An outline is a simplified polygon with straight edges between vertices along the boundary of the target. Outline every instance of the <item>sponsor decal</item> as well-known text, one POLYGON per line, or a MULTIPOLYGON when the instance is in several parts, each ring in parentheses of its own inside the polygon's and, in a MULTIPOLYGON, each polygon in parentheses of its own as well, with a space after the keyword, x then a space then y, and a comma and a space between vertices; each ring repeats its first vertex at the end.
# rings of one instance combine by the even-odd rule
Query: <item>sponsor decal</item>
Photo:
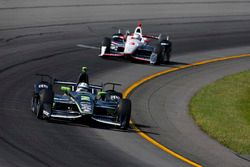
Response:
POLYGON ((86 96, 81 96, 81 100, 84 101, 90 101, 90 97, 86 96))
POLYGON ((44 88, 48 89, 48 85, 44 84, 39 84, 38 87, 39 88, 41 89, 44 88))

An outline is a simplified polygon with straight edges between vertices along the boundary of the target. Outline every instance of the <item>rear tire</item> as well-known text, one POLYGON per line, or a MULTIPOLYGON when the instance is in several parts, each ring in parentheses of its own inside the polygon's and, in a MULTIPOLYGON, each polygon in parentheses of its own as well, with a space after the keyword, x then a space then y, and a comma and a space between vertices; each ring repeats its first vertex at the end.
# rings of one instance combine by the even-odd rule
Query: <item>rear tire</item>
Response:
POLYGON ((118 108, 120 115, 121 130, 122 129, 128 129, 129 125, 129 123, 131 115, 131 101, 128 99, 121 99, 120 103, 119 104, 119 110, 118 108))

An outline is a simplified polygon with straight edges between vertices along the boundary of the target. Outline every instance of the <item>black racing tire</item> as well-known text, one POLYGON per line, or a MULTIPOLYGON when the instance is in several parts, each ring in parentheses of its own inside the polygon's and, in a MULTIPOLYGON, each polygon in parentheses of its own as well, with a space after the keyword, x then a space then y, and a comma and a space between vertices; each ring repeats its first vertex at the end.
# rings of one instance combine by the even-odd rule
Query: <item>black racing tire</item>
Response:
POLYGON ((106 36, 102 42, 102 46, 106 46, 105 54, 106 53, 110 53, 111 39, 107 37, 106 36))
POLYGON ((121 125, 120 128, 125 130, 128 129, 129 125, 129 123, 131 115, 131 101, 128 99, 121 99, 121 101, 120 101, 118 110, 120 115, 119 118, 120 116, 120 121, 121 125))
POLYGON ((163 48, 160 43, 156 45, 155 52, 157 55, 157 59, 155 64, 159 65, 160 64, 164 62, 164 59, 163 48))
POLYGON ((157 55, 157 57, 156 64, 160 65, 159 64, 165 63, 165 61, 166 59, 166 63, 167 62, 171 62, 170 61, 171 54, 170 54, 172 47, 172 43, 170 41, 166 40, 162 40, 159 44, 156 45, 155 52, 157 55))
POLYGON ((33 94, 31 101, 31 111, 34 113, 36 113, 37 97, 33 94))
POLYGON ((163 40, 160 42, 161 44, 164 43, 167 45, 161 45, 163 46, 163 50, 164 54, 166 57, 166 62, 170 62, 171 53, 172 49, 172 42, 168 40, 164 39, 166 40, 163 40))
POLYGON ((42 109, 43 103, 39 100, 38 99, 36 106, 36 115, 37 119, 43 119, 44 118, 43 115, 43 107, 42 109))
POLYGON ((44 119, 45 117, 43 113, 44 105, 52 106, 53 102, 54 94, 52 90, 48 89, 42 89, 39 93, 39 98, 37 102, 36 109, 36 115, 38 119, 44 119))
POLYGON ((40 97, 39 95, 40 98, 39 98, 41 102, 51 104, 53 103, 54 94, 52 90, 48 89, 42 89, 39 93, 40 97))

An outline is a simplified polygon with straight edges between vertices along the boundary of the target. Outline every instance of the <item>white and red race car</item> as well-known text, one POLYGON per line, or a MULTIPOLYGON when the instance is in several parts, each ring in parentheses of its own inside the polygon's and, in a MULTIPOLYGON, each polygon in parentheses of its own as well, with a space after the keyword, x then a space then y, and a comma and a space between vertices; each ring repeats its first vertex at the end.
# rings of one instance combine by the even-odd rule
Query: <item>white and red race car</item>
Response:
POLYGON ((129 34, 128 30, 125 35, 119 32, 115 34, 113 34, 112 38, 105 37, 102 43, 101 48, 101 52, 99 56, 104 57, 124 57, 133 60, 146 61, 151 63, 152 64, 159 64, 170 61, 171 52, 172 48, 172 44, 168 37, 164 39, 165 38, 162 39, 160 34, 158 37, 148 35, 144 35, 142 32, 142 25, 143 24, 139 23, 135 30, 133 34, 129 34))

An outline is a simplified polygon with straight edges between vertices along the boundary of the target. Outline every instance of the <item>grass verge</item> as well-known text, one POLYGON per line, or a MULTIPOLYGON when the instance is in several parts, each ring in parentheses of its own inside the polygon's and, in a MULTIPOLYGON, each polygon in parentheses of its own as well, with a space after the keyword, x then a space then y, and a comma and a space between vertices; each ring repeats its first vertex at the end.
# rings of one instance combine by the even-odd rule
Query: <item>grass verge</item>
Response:
POLYGON ((196 122, 201 128, 204 131, 213 138, 217 140, 222 144, 238 153, 250 155, 250 70, 228 76, 223 78, 207 86, 199 91, 195 95, 191 100, 189 106, 191 114, 196 122))

